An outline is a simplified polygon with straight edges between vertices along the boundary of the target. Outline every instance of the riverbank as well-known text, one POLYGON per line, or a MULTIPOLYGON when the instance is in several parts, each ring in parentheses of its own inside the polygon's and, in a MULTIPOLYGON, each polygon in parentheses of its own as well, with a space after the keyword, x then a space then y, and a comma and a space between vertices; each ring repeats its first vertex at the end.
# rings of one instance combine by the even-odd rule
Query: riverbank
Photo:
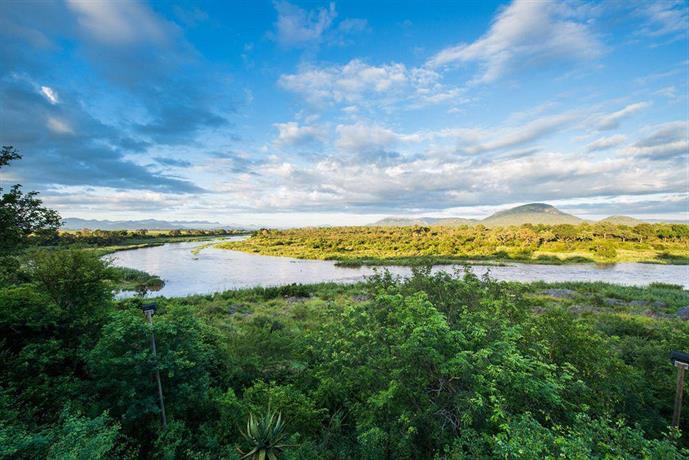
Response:
POLYGON ((249 235, 249 233, 224 236, 213 235, 203 236, 159 236, 151 238, 141 239, 134 238, 118 244, 110 244, 104 245, 75 243, 67 247, 72 247, 89 250, 94 252, 99 256, 103 256, 122 251, 134 250, 144 248, 161 246, 168 243, 201 242, 207 242, 224 238, 228 238, 234 236, 240 236, 249 235))
MULTIPOLYGON (((542 314, 547 311, 562 309, 576 315, 599 314, 609 314, 645 317, 653 319, 689 320, 689 291, 679 284, 653 283, 646 287, 630 286, 600 282, 530 282, 502 281, 502 286, 522 298, 529 305, 532 312, 542 314)), ((227 315, 236 319, 247 318, 265 312, 277 318, 293 313, 295 305, 309 305, 315 308, 333 302, 338 305, 363 303, 370 300, 370 281, 360 281, 353 283, 328 282, 234 289, 208 294, 198 294, 170 297, 160 297, 155 299, 163 305, 170 303, 182 303, 199 307, 201 315, 212 314, 227 315)), ((436 275, 439 284, 450 284, 452 279, 457 279, 457 275, 443 274, 432 275, 422 267, 416 279, 427 279, 436 275)), ((410 277, 390 275, 389 280, 395 283, 415 277, 412 273, 410 277)), ((370 279, 385 279, 388 275, 382 273, 370 279)))
POLYGON ((631 262, 636 263, 682 265, 689 265, 689 225, 647 225, 641 228, 618 226, 597 227, 588 223, 577 226, 568 225, 548 226, 526 226, 488 229, 484 227, 361 227, 311 228, 280 230, 263 230, 242 241, 224 242, 216 247, 261 255, 290 257, 300 259, 331 260, 344 267, 395 265, 404 266, 464 264, 477 265, 513 263, 561 265, 586 263, 607 264, 631 262))

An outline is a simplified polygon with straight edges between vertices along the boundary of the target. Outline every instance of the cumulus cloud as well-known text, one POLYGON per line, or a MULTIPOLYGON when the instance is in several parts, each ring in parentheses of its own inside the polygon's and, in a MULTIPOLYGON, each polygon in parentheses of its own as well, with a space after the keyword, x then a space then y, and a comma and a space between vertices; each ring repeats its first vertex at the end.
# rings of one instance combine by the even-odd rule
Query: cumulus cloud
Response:
POLYGON ((617 146, 625 142, 626 138, 624 135, 612 135, 614 136, 603 137, 596 140, 590 143, 586 147, 587 151, 591 152, 596 151, 606 150, 617 146))
POLYGON ((462 43, 442 50, 430 59, 427 64, 432 68, 455 64, 478 63, 481 70, 475 81, 485 83, 495 81, 513 69, 560 61, 587 61, 599 57, 603 51, 603 46, 577 10, 563 3, 546 1, 516 0, 498 14, 487 33, 472 43, 462 43))
POLYGON ((368 103, 373 101, 377 104, 391 104, 404 100, 417 103, 435 103, 456 98, 461 94, 457 88, 448 88, 441 83, 441 74, 425 68, 408 67, 400 63, 393 63, 377 65, 370 65, 356 58, 341 66, 328 66, 324 67, 306 66, 294 74, 282 74, 279 80, 280 86, 302 96, 309 102, 316 105, 335 103, 339 104, 368 103))
POLYGON ((46 104, 42 94, 37 94, 32 83, 19 79, 0 79, 0 136, 6 144, 16 146, 23 155, 23 160, 12 166, 21 182, 29 187, 42 189, 63 186, 96 186, 126 189, 161 191, 177 193, 203 192, 203 189, 186 180, 157 173, 126 158, 127 154, 139 153, 146 148, 146 144, 102 123, 87 112, 69 91, 63 91, 62 103, 58 105, 46 104), (36 123, 37 120, 45 120, 45 125, 36 123))
POLYGON ((389 150, 395 147, 399 142, 421 142, 422 136, 418 134, 399 134, 390 129, 378 125, 372 124, 357 123, 350 125, 339 125, 335 128, 338 135, 336 142, 336 146, 341 149, 353 153, 359 153, 383 151, 389 150))
POLYGON ((323 43, 330 45, 347 45, 354 36, 368 30, 368 21, 360 18, 347 18, 336 23, 337 14, 334 3, 330 3, 328 6, 310 10, 303 9, 286 1, 279 1, 274 3, 278 16, 274 25, 275 31, 269 35, 284 47, 304 48, 317 46, 323 43))
POLYGON ((649 104, 645 102, 640 102, 636 103, 630 104, 615 112, 597 117, 594 121, 595 126, 599 131, 617 129, 620 125, 620 121, 649 106, 649 104))
POLYGON ((398 157, 393 163, 373 163, 351 162, 343 158, 329 157, 307 166, 290 163, 288 167, 277 161, 269 170, 274 183, 261 191, 245 190, 243 199, 257 206, 288 211, 349 209, 358 211, 391 210, 404 211, 445 209, 450 207, 535 201, 545 196, 550 200, 622 195, 641 195, 653 193, 673 193, 685 181, 683 172, 676 169, 657 170, 647 160, 628 158, 602 158, 577 154, 560 153, 551 151, 515 158, 478 161, 472 158, 439 159, 398 157), (275 168, 284 170, 282 175, 275 174, 275 168))
POLYGON ((307 11, 285 1, 275 2, 275 7, 279 16, 275 24, 277 42, 285 46, 302 46, 306 44, 315 43, 319 42, 326 31, 332 24, 337 15, 334 3, 330 3, 327 8, 320 8, 315 10, 307 11))
POLYGON ((324 132, 320 127, 314 126, 301 126, 296 122, 287 122, 285 123, 277 123, 272 126, 278 129, 278 135, 274 141, 275 144, 281 146, 301 146, 324 139, 324 132))

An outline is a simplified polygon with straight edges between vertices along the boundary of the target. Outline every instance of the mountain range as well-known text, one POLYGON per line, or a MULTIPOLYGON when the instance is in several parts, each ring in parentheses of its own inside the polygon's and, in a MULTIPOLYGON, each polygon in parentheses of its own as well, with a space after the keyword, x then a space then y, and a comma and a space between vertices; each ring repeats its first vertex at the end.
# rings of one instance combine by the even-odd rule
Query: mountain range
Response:
POLYGON ((200 221, 166 221, 153 219, 116 221, 106 220, 93 220, 77 218, 64 218, 63 221, 62 229, 67 230, 94 229, 105 230, 139 230, 143 229, 154 230, 193 229, 198 230, 221 229, 243 229, 247 226, 231 225, 224 225, 218 222, 200 221))
MULTIPOLYGON (((581 224, 589 221, 564 212, 551 205, 543 203, 532 203, 497 212, 483 219, 449 218, 415 217, 417 218, 388 217, 371 224, 369 226, 390 226, 439 225, 452 226, 481 224, 487 227, 500 227, 513 225, 532 224, 581 224)), ((632 217, 619 215, 605 218, 599 221, 632 226, 647 222, 632 217)))

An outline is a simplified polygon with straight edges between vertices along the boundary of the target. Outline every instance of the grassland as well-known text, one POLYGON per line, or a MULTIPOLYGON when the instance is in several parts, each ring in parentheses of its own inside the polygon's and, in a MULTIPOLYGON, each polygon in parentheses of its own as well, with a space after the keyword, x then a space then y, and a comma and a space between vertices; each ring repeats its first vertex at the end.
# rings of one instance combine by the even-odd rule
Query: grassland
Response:
POLYGON ((605 223, 584 225, 528 225, 494 228, 479 226, 445 227, 441 226, 304 228, 284 230, 260 230, 244 241, 220 243, 217 247, 264 255, 283 256, 307 259, 335 260, 342 265, 414 265, 466 263, 498 263, 514 261, 528 263, 557 264, 591 262, 600 263, 633 262, 665 264, 689 264, 689 225, 644 224, 633 227, 605 223))

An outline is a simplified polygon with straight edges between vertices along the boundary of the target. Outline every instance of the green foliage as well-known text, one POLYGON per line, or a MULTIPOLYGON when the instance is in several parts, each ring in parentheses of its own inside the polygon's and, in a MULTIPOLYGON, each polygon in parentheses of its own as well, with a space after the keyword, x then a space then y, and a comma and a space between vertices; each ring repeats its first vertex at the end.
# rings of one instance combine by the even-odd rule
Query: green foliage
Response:
POLYGON ((13 396, 18 407, 22 407, 28 417, 47 422, 53 421, 67 401, 80 399, 85 371, 84 354, 96 341, 106 312, 111 308, 111 295, 106 286, 107 267, 97 258, 91 255, 74 252, 52 252, 33 256, 27 273, 30 282, 0 288, 0 353, 6 365, 0 371, 3 389, 13 396))
MULTIPOLYGON (((122 422, 123 427, 129 432, 135 428, 147 426, 154 431, 159 419, 158 397, 153 372, 157 368, 160 372, 169 417, 182 419, 197 424, 204 420, 209 405, 212 385, 223 375, 223 361, 216 332, 196 319, 188 307, 170 307, 165 313, 156 315, 152 327, 146 323, 140 310, 129 309, 112 313, 98 341, 88 355, 88 368, 98 394, 99 403, 103 409, 107 409, 122 422), (151 351, 151 333, 155 333, 157 344, 157 359, 153 358, 151 351)), ((135 435, 144 437, 147 433, 139 433, 135 435)))
POLYGON ((44 292, 58 305, 68 311, 75 310, 73 314, 82 316, 99 315, 96 306, 106 304, 111 298, 111 293, 107 282, 112 276, 109 265, 95 255, 84 251, 76 250, 64 250, 62 251, 39 251, 32 254, 28 263, 28 272, 31 279, 35 281, 39 289, 44 292), (90 315, 85 311, 90 309, 90 315))
POLYGON ((127 454, 123 446, 118 443, 120 435, 119 426, 105 413, 93 418, 88 418, 70 409, 64 409, 61 414, 58 421, 53 425, 48 426, 37 432, 29 432, 26 427, 16 422, 12 423, 8 419, 8 412, 4 412, 4 420, 0 420, 0 459, 27 459, 44 458, 54 460, 82 460, 118 458, 126 458, 127 454))
POLYGON ((281 413, 273 411, 269 408, 263 415, 256 417, 252 412, 250 415, 246 425, 246 430, 241 433, 250 445, 250 449, 247 453, 242 452, 242 459, 262 460, 266 459, 271 460, 277 460, 278 456, 287 445, 285 442, 287 435, 285 428, 285 424, 281 413))
POLYGON ((147 292, 160 290, 164 285, 163 280, 157 276, 149 274, 143 271, 125 267, 112 267, 111 270, 113 284, 119 289, 129 291, 144 290, 147 292))
POLYGON ((109 458, 116 449, 119 430, 118 424, 113 424, 106 412, 92 420, 79 415, 64 411, 59 425, 53 431, 52 435, 53 439, 47 455, 47 459, 62 460, 92 460, 109 458))
POLYGON ((672 460, 685 458, 689 451, 681 451, 676 448, 677 434, 672 434, 667 437, 651 440, 645 439, 641 430, 627 426, 622 420, 614 421, 604 418, 593 419, 586 415, 578 415, 570 427, 545 428, 528 413, 516 418, 507 425, 505 430, 491 440, 490 445, 483 448, 492 449, 497 458, 510 459, 539 458, 544 459, 620 459, 639 458, 672 460))
POLYGON ((258 380, 254 385, 246 389, 243 395, 243 403, 251 413, 262 413, 267 410, 266 406, 268 402, 270 406, 275 411, 289 415, 290 428, 302 434, 317 436, 327 410, 317 408, 314 401, 292 384, 282 385, 275 383, 266 383, 258 380))
POLYGON ((158 299, 158 310, 150 326, 140 311, 142 299, 112 300, 112 270, 91 251, 50 250, 7 262, 0 290, 0 458, 123 458, 202 459, 252 457, 295 459, 340 458, 643 458, 686 459, 688 421, 684 417, 678 431, 668 431, 676 373, 666 358, 670 349, 685 349, 689 341, 689 323, 675 318, 675 310, 689 304, 689 292, 673 285, 655 284, 645 288, 597 283, 504 283, 463 270, 453 274, 431 272, 430 267, 415 267, 407 280, 383 272, 358 285, 318 284, 249 289, 188 298, 158 299), (167 431, 161 427, 154 369, 160 371, 168 418, 167 431), (156 334, 157 359, 151 354, 151 334, 156 334))
POLYGON ((387 264, 414 265, 455 263, 463 261, 512 260, 533 263, 557 263, 629 261, 682 264, 689 263, 689 226, 674 224, 642 224, 632 227, 607 223, 585 224, 577 225, 564 224, 554 225, 524 225, 493 228, 483 226, 383 227, 355 227, 307 228, 280 230, 261 230, 245 241, 221 243, 218 247, 254 253, 312 259, 336 260, 345 265, 353 266, 363 264, 376 265, 387 264))
MULTIPOLYGON (((36 198, 37 192, 22 193, 21 185, 13 185, 8 192, 3 193, 2 187, 0 187, 0 250, 7 252, 15 251, 19 247, 24 245, 32 239, 42 241, 49 240, 56 237, 61 221, 59 214, 55 211, 42 206, 42 201, 36 198)), ((20 159, 21 155, 11 146, 3 146, 0 152, 0 168, 7 165, 10 161, 20 159)))
POLYGON ((105 248, 107 253, 117 250, 123 250, 129 248, 158 245, 168 242, 195 241, 202 241, 219 237, 248 234, 246 231, 230 229, 211 229, 207 230, 197 229, 152 230, 116 230, 82 229, 74 231, 61 231, 55 243, 62 246, 71 246, 105 248))

